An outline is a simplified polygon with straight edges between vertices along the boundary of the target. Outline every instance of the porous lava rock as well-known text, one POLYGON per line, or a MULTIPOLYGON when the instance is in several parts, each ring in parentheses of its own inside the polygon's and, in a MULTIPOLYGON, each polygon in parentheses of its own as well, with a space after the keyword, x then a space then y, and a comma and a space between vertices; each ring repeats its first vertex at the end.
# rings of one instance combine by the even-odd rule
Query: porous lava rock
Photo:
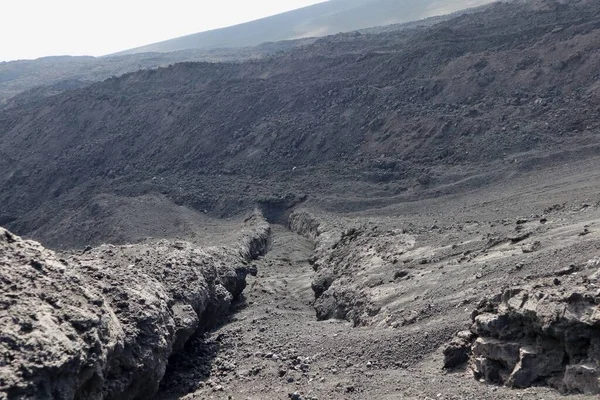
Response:
POLYGON ((230 303, 240 295, 245 286, 246 265, 249 260, 265 252, 269 242, 270 228, 258 214, 245 221, 237 242, 225 247, 199 248, 187 242, 163 240, 144 244, 121 246, 105 245, 76 254, 58 254, 33 241, 24 240, 4 229, 0 229, 0 377, 0 399, 66 400, 71 399, 131 399, 148 398, 154 394, 164 374, 170 356, 181 349, 188 339, 197 332, 207 329, 229 310, 230 303))
POLYGON ((512 287, 493 297, 482 300, 472 316, 473 324, 471 328, 474 338, 456 337, 444 350, 446 368, 452 368, 470 359, 470 366, 476 379, 487 382, 517 388, 524 388, 536 385, 547 385, 566 393, 600 394, 600 271, 597 267, 597 263, 592 261, 580 268, 572 268, 567 276, 561 270, 534 283, 518 287, 512 287))

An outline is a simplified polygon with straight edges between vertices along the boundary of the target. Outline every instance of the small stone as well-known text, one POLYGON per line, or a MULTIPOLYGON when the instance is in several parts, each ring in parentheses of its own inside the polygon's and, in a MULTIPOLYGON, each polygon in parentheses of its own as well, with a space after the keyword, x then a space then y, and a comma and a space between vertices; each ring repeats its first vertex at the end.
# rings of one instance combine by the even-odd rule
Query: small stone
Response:
POLYGON ((585 236, 591 233, 589 229, 590 228, 584 227, 583 231, 579 233, 579 236, 585 236))
POLYGON ((394 274, 394 279, 400 279, 405 277, 408 276, 409 272, 406 270, 396 270, 394 274))
POLYGON ((577 391, 586 394, 591 395, 600 393, 600 370, 595 364, 590 363, 588 364, 583 364, 567 366, 564 377, 564 382, 568 390, 573 391, 577 391))
POLYGON ((522 252, 526 254, 535 252, 539 250, 541 246, 541 244, 539 241, 535 241, 535 242, 523 245, 521 248, 522 252))
POLYGON ((457 337, 464 340, 471 341, 474 337, 475 335, 469 330, 465 330, 458 332, 457 337))
POLYGON ((295 392, 289 395, 289 396, 291 400, 303 400, 303 397, 297 392, 295 392))
POLYGON ((556 278, 554 278, 553 283, 556 287, 557 286, 561 285, 561 283, 560 279, 556 278))
POLYGON ((467 362, 469 358, 471 351, 471 347, 469 341, 460 338, 456 338, 449 343, 446 347, 443 352, 444 356, 444 368, 452 369, 457 367, 467 362))

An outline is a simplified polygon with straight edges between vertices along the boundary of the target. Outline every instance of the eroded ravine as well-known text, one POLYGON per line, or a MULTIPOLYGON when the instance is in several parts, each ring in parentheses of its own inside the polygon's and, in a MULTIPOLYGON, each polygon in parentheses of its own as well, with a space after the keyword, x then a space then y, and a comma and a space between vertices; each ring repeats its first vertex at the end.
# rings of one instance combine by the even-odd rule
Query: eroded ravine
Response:
MULTIPOLYGON (((314 296, 310 285, 314 272, 308 261, 314 250, 314 242, 297 234, 280 225, 271 225, 271 245, 268 253, 256 261, 257 276, 247 276, 247 285, 244 298, 230 318, 220 329, 195 340, 187 347, 187 355, 174 360, 161 386, 161 390, 155 399, 162 400, 183 398, 190 389, 197 388, 191 398, 219 398, 230 391, 230 385, 233 381, 238 384, 268 372, 274 376, 280 375, 278 361, 282 361, 295 352, 292 345, 298 337, 298 333, 316 320, 313 306, 314 296), (289 346, 287 353, 284 346, 289 346)), ((257 390, 264 393, 263 388, 247 385, 244 390, 248 395, 257 390)))
MULTIPOLYGON (((256 262, 258 276, 248 278, 248 285, 245 291, 246 302, 221 328, 191 342, 184 352, 187 356, 172 361, 171 368, 164 381, 157 400, 194 399, 303 399, 380 398, 397 399, 399 394, 411 392, 413 368, 431 368, 430 364, 418 365, 436 348, 434 337, 445 334, 433 327, 428 340, 420 329, 408 327, 402 332, 385 327, 355 327, 351 322, 338 320, 317 321, 314 306, 314 295, 310 285, 315 273, 308 261, 314 250, 314 242, 279 225, 272 225, 272 242, 270 251, 256 262)), ((428 383, 425 378, 419 388, 428 383)))
MULTIPOLYGON (((158 400, 193 399, 371 399, 482 399, 519 399, 560 398, 561 394, 550 388, 534 388, 518 390, 482 384, 475 381, 469 367, 448 373, 443 368, 442 346, 457 329, 468 327, 468 317, 471 307, 463 302, 459 308, 447 303, 451 292, 441 292, 403 304, 407 312, 424 309, 423 304, 431 304, 432 314, 423 314, 419 319, 401 324, 371 324, 355 327, 353 323, 335 319, 317 321, 311 283, 317 275, 308 260, 336 262, 336 255, 327 251, 345 236, 336 234, 327 221, 296 213, 290 224, 301 236, 279 225, 271 225, 272 239, 270 251, 255 263, 258 271, 257 277, 248 277, 244 304, 217 330, 193 341, 185 351, 186 357, 175 362, 175 367, 164 381, 158 400)), ((395 287, 397 297, 405 291, 423 292, 429 281, 416 275, 411 279, 385 283, 395 287)), ((389 314, 389 307, 376 316, 377 321, 389 314)), ((452 280, 446 276, 446 291, 451 291, 452 280)), ((469 265, 455 267, 469 274, 469 265)), ((393 231, 383 231, 383 239, 388 233, 398 240, 393 231)), ((376 233, 370 233, 374 242, 381 239, 376 233)), ((421 234, 419 246, 428 238, 421 234)), ((353 242, 353 246, 360 250, 360 242, 353 242)), ((573 400, 587 397, 573 395, 573 400)), ((462 231, 464 241, 469 236, 462 231)))

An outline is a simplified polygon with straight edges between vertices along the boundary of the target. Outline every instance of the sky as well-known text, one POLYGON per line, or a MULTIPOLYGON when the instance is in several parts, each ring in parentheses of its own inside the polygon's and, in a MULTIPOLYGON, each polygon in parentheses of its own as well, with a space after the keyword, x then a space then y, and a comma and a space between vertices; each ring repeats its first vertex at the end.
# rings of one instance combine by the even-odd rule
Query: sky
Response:
POLYGON ((99 56, 190 34, 237 24, 322 2, 325 0, 172 0, 165 1, 147 0, 3 0, 0 9, 0 61, 36 58, 57 55, 88 55, 99 56))

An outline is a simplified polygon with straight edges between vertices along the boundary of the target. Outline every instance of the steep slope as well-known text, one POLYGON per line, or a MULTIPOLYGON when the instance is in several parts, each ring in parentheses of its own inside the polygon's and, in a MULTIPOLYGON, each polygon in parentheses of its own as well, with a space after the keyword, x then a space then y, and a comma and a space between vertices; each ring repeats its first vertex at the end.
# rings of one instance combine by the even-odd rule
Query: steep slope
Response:
POLYGON ((490 0, 454 0, 450 1, 426 0, 331 0, 319 4, 234 26, 185 36, 121 52, 116 54, 131 54, 147 52, 168 52, 187 49, 209 49, 213 48, 251 46, 270 41, 287 40, 308 37, 322 36, 380 26, 409 22, 437 15, 448 14, 468 7, 472 7, 491 2, 490 0))
POLYGON ((131 74, 48 99, 40 104, 0 112, 0 223, 20 233, 48 240, 50 231, 60 224, 69 235, 51 245, 85 245, 84 241, 104 240, 84 232, 85 226, 69 219, 74 211, 93 221, 105 219, 93 203, 103 193, 129 197, 158 193, 179 204, 221 216, 239 212, 265 199, 279 207, 288 200, 272 200, 289 193, 294 204, 309 194, 337 210, 379 205, 475 187, 510 173, 596 153, 599 122, 597 114, 600 93, 597 80, 600 7, 595 2, 560 5, 545 11, 518 4, 499 4, 475 15, 459 17, 427 29, 371 35, 346 34, 322 39, 310 46, 271 59, 237 64, 180 64, 167 68, 131 74))
MULTIPOLYGON (((466 13, 472 10, 466 8, 489 2, 489 0, 456 0, 449 2, 430 1, 426 2, 355 0, 346 1, 336 0, 315 7, 299 10, 251 23, 198 34, 103 57, 70 57, 66 56, 46 57, 34 60, 22 60, 0 63, 0 109, 13 106, 15 102, 8 100, 27 90, 26 99, 33 101, 47 96, 65 81, 77 80, 95 82, 143 69, 149 69, 186 61, 231 62, 263 58, 276 53, 314 42, 314 37, 345 31, 350 31, 366 27, 369 32, 402 30, 419 25, 429 25, 449 17, 451 12, 458 10, 466 13), (397 21, 410 22, 383 26, 397 21), (431 15, 438 16, 422 20, 431 15), (49 90, 44 86, 53 86, 49 90)), ((17 102, 22 103, 25 98, 21 97, 17 102)))

